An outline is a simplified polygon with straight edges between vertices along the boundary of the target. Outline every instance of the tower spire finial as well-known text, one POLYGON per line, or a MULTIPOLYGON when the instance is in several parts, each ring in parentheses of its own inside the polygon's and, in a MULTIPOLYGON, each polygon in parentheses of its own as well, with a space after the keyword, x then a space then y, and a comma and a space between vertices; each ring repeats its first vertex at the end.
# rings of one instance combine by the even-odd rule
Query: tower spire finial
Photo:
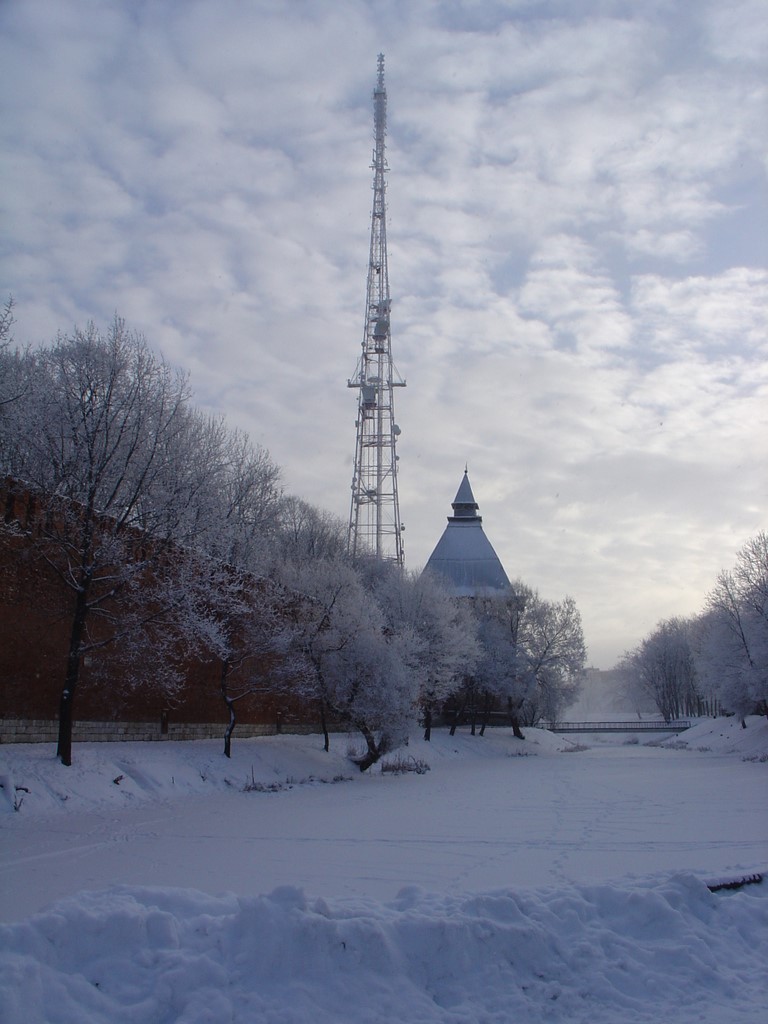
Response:
POLYGON ((384 84, 384 54, 378 54, 377 81, 373 94, 374 115, 373 198, 365 319, 361 353, 353 377, 348 380, 348 386, 359 389, 356 444, 348 538, 349 553, 354 557, 367 553, 402 566, 405 562, 398 500, 396 440, 401 432, 394 419, 393 388, 406 386, 394 367, 391 350, 390 307, 386 230, 386 206, 385 199, 387 167, 385 153, 387 96, 384 84))

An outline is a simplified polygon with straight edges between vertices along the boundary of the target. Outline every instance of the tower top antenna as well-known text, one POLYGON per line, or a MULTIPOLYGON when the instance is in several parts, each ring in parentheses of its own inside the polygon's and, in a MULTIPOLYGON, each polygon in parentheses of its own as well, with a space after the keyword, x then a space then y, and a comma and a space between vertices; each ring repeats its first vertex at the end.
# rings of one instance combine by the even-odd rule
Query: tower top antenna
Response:
POLYGON ((384 81, 384 54, 378 54, 378 63, 377 83, 373 93, 374 109, 374 136, 376 144, 373 167, 381 166, 382 171, 387 170, 385 160, 385 142, 387 127, 387 96, 384 81))

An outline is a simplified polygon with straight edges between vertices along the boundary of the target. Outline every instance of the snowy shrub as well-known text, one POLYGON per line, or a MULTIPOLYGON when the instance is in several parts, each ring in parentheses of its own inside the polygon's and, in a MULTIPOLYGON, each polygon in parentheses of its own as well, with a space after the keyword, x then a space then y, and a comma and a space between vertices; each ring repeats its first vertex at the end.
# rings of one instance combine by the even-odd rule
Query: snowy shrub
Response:
POLYGON ((279 782, 266 783, 252 779, 245 782, 242 789, 243 793, 257 792, 261 793, 268 792, 278 792, 283 790, 286 786, 279 782))
MULTIPOLYGON (((254 771, 252 766, 251 777, 245 781, 240 792, 247 793, 253 792, 266 793, 276 793, 299 786, 318 784, 334 784, 351 781, 351 776, 340 774, 335 775, 332 779, 328 779, 311 775, 301 778, 289 775, 282 782, 278 781, 266 782, 256 779, 254 771)), ((232 785, 225 779, 226 784, 232 785)))
POLYGON ((424 774, 430 770, 430 765, 424 761, 411 756, 405 757, 399 754, 397 758, 381 763, 381 772, 394 774, 415 773, 420 775, 424 774))

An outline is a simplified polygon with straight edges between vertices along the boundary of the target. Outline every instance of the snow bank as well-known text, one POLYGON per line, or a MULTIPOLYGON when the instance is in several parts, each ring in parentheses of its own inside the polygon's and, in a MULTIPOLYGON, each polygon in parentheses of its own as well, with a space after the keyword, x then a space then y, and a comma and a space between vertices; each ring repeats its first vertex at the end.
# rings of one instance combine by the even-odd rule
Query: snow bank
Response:
POLYGON ((692 727, 673 739, 666 740, 660 744, 662 746, 693 750, 698 752, 740 756, 746 760, 768 760, 768 719, 764 716, 749 716, 745 721, 745 727, 741 725, 741 720, 735 717, 713 719, 709 718, 699 720, 692 727))
POLYGON ((349 779, 357 771, 345 755, 346 737, 338 738, 334 749, 325 753, 320 736, 283 736, 233 741, 231 760, 223 757, 223 741, 92 743, 80 743, 73 746, 73 766, 65 767, 56 759, 54 744, 17 744, 0 747, 0 813, 16 808, 26 817, 77 809, 120 809, 151 801, 212 794, 218 791, 276 790, 304 784, 323 784, 349 779))
MULTIPOLYGON (((333 735, 330 752, 323 751, 323 737, 286 735, 237 740, 233 743, 231 760, 222 756, 222 740, 156 743, 76 743, 71 767, 63 767, 56 758, 54 744, 14 744, 0 747, 0 815, 20 810, 25 817, 74 809, 117 809, 160 799, 256 789, 265 791, 345 781, 360 777, 346 752, 359 741, 355 736, 333 735)), ((390 757, 425 761, 430 767, 450 762, 556 755, 596 743, 617 745, 629 740, 615 734, 579 736, 556 735, 542 729, 525 729, 525 741, 515 739, 510 729, 489 729, 483 737, 472 737, 466 729, 451 737, 446 730, 435 730, 430 744, 415 735, 407 747, 390 757)), ((745 759, 768 759, 768 719, 752 715, 745 730, 736 718, 704 719, 680 735, 664 739, 632 736, 631 741, 644 745, 739 756, 745 759)), ((370 774, 382 771, 379 763, 370 774)))
MULTIPOLYGON (((304 785, 337 783, 361 777, 358 769, 347 757, 349 748, 360 745, 359 736, 332 735, 330 751, 325 753, 320 735, 286 735, 234 740, 231 760, 222 756, 223 740, 171 742, 79 743, 73 747, 73 766, 65 767, 55 758, 55 744, 17 744, 0 746, 0 813, 18 810, 26 817, 74 809, 118 809, 152 801, 224 792, 273 791, 304 785)), ((451 738, 445 730, 435 730, 430 744, 414 736, 407 747, 383 760, 424 760, 430 767, 433 763, 481 760, 556 753, 573 746, 572 741, 538 729, 526 730, 527 740, 516 740, 509 729, 494 729, 481 738, 464 731, 451 738)), ((381 773, 381 763, 368 774, 381 773)))
POLYGON ((499 729, 480 737, 438 731, 429 745, 416 738, 398 755, 430 763, 427 776, 361 776, 347 761, 347 737, 336 736, 327 755, 318 736, 264 738, 235 743, 231 762, 222 756, 220 742, 77 745, 71 769, 57 763, 51 746, 0 747, 0 821, 6 842, 0 868, 12 918, 16 888, 45 910, 0 928, 0 1002, 3 1024, 197 1024, 227 1021, 254 1024, 377 1024, 394 1019, 409 1024, 560 1024, 762 1024, 768 999, 768 883, 711 894, 702 878, 756 862, 765 835, 758 818, 765 766, 768 749, 768 723, 755 717, 744 730, 736 720, 705 720, 680 737, 634 746, 586 750, 569 738, 529 729, 524 743, 499 729), (211 895, 170 885, 220 885, 242 894, 211 895), (268 884, 274 845, 274 858, 287 869, 268 884), (388 888, 378 901, 370 898, 378 877, 388 888), (419 882, 392 898, 405 879, 419 882), (255 799, 238 795, 248 788, 260 790, 255 799))
POLYGON ((6 1024, 116 1024, 123 1022, 273 1022, 283 1024, 404 1021, 411 1022, 620 1022, 693 1022, 758 1024, 768 1003, 768 893, 763 885, 723 896, 711 894, 702 882, 684 874, 647 888, 585 887, 565 891, 501 892, 463 897, 437 896, 405 889, 393 903, 307 901, 301 890, 285 887, 261 898, 210 897, 194 891, 122 888, 70 898, 21 924, 0 927, 0 985, 4 994, 6 1024))

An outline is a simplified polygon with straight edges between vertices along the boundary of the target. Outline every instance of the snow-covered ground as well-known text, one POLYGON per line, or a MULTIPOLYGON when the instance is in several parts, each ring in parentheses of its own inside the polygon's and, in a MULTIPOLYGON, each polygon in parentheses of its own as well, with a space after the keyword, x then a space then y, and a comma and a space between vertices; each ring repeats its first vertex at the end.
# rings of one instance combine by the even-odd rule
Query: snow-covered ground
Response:
POLYGON ((754 717, 743 731, 735 720, 704 721, 678 738, 603 736, 563 737, 532 729, 523 744, 501 729, 479 737, 438 732, 430 745, 415 738, 399 757, 431 768, 422 774, 357 773, 346 759, 347 738, 337 736, 328 755, 317 736, 235 740, 231 762, 221 756, 221 742, 77 745, 72 769, 57 764, 51 745, 0 747, 0 960, 0 1018, 9 1024, 120 1022, 409 1022, 631 1022, 763 1024, 768 998, 768 882, 711 894, 705 882, 748 875, 768 868, 768 722, 754 717))

